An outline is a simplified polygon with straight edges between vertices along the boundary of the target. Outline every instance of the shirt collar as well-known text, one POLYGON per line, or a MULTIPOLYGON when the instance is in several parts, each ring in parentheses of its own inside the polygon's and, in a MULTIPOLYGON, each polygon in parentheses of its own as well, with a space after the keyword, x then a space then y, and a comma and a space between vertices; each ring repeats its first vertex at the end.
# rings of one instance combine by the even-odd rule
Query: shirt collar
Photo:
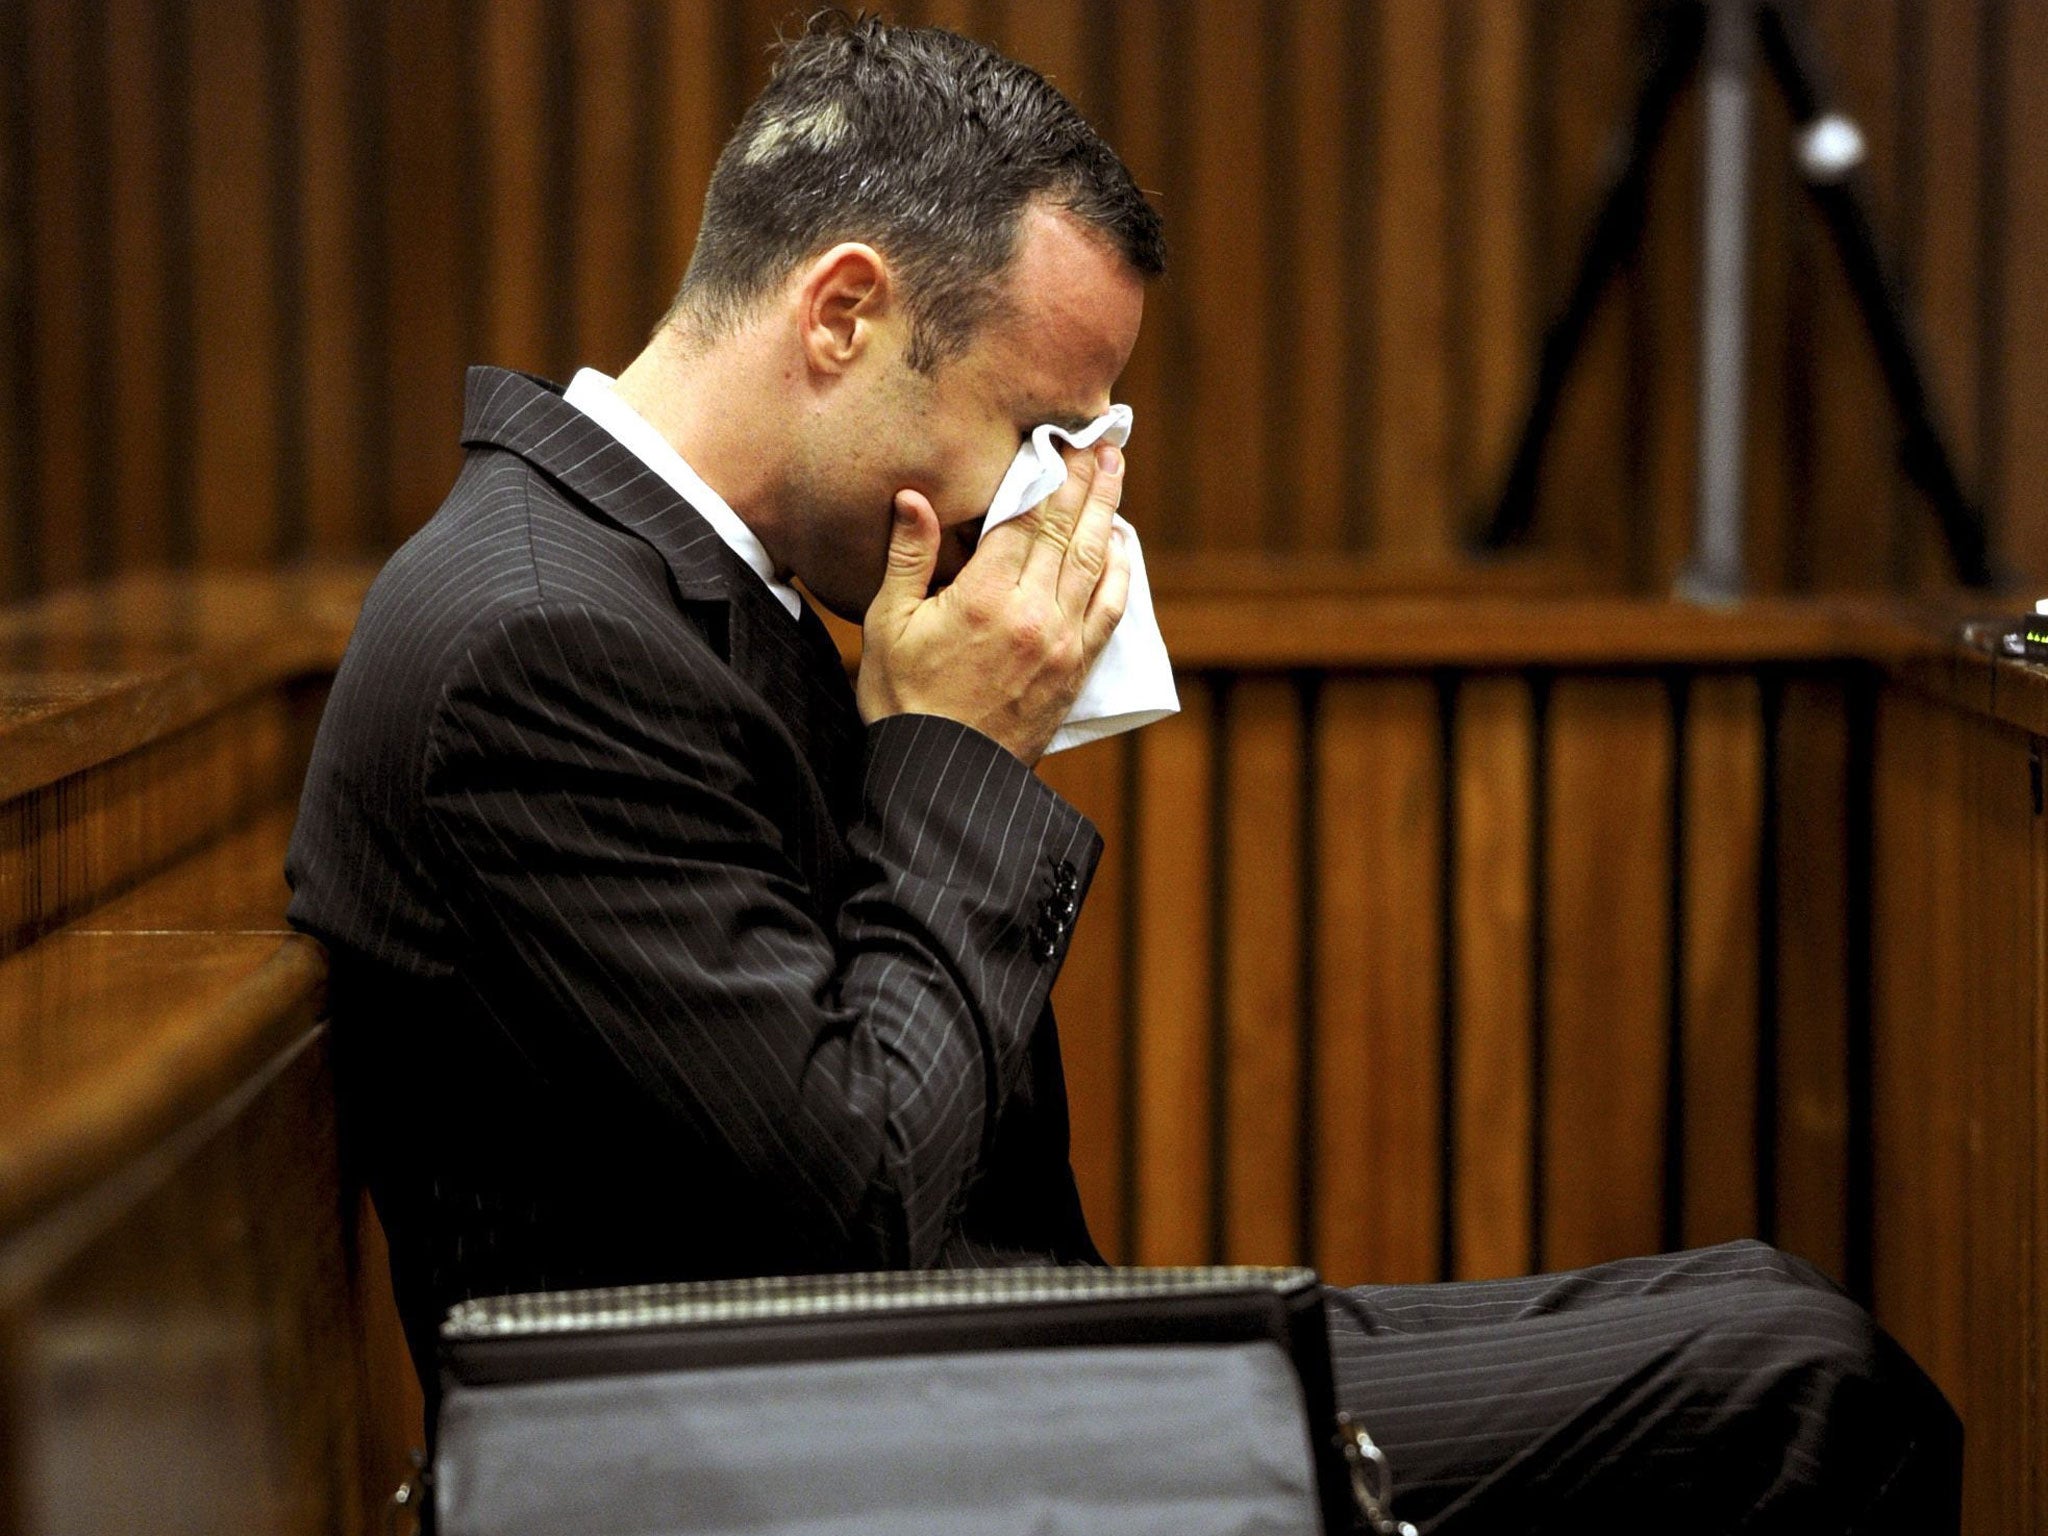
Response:
POLYGON ((591 368, 579 369, 564 394, 564 400, 602 427, 680 495, 757 575, 792 618, 801 612, 801 598, 793 587, 777 579, 765 546, 732 508, 691 467, 660 432, 616 393, 613 378, 591 368))

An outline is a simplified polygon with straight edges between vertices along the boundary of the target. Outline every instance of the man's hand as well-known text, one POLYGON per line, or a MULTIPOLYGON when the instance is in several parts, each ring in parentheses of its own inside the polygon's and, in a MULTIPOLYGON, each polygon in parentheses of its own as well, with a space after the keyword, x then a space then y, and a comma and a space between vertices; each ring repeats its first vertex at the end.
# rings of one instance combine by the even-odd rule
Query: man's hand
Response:
POLYGON ((954 718, 992 738, 1027 764, 1036 764, 1125 610, 1130 574, 1121 539, 1112 537, 1112 518, 1122 495, 1123 458, 1118 448, 1102 443, 1092 451, 1066 450, 1070 476, 1060 490, 1031 512, 987 532, 955 580, 941 592, 927 597, 940 546, 940 524, 928 501, 911 491, 897 493, 886 574, 866 617, 857 701, 866 722, 905 712, 954 718))

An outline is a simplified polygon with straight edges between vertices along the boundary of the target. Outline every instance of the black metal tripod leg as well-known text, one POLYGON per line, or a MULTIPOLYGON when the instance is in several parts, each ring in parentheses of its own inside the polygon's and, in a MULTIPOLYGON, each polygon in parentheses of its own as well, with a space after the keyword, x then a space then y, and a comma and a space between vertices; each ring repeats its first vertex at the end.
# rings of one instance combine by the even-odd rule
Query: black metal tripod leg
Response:
POLYGON ((1606 187, 1580 257, 1574 282, 1566 301, 1548 327, 1542 342, 1536 386, 1509 470, 1480 542, 1483 548, 1500 549, 1525 537, 1533 515, 1538 472, 1570 369, 1581 348, 1605 287, 1640 244, 1644 224, 1648 183, 1654 155, 1683 84, 1696 67, 1704 37, 1704 6, 1697 0, 1673 0, 1661 7, 1651 26, 1622 158, 1606 187))
MULTIPOLYGON (((1801 157, 1801 175, 1838 253, 1900 421, 1900 456, 1904 472, 1928 495, 1959 579, 1970 587, 1989 587, 1994 581, 1983 511, 1962 490, 1927 387, 1925 370, 1896 286, 1880 253, 1853 162, 1837 170, 1801 157)), ((1794 118, 1796 132, 1804 133, 1829 114, 1814 45, 1797 10, 1776 0, 1766 0, 1759 11, 1763 49, 1794 118)))

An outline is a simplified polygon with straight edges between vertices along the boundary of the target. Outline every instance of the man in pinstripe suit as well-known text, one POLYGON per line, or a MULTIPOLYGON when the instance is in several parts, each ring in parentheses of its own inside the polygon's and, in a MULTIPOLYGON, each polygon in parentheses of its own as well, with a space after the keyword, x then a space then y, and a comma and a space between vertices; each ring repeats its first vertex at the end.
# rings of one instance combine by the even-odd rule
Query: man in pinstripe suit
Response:
MULTIPOLYGON (((1097 1262, 1071 1178, 1060 1051, 1046 1000, 1101 846, 1093 829, 1030 771, 1120 614, 1128 571, 1109 529, 1123 468, 1114 448, 1076 457, 1067 487, 1034 513, 976 542, 977 514, 1032 425, 1100 413, 1137 335, 1144 281, 1164 267, 1158 220, 1111 151, 1041 78, 949 33, 822 23, 792 44, 720 159, 691 268, 669 319, 617 383, 585 372, 566 391, 495 369, 470 374, 463 473, 438 515, 393 558, 370 594, 322 724, 291 851, 292 919, 332 951, 336 1055, 347 1129, 391 1234, 395 1285, 424 1378, 440 1310, 466 1295, 654 1279, 895 1266, 1097 1262), (791 579, 866 628, 858 693, 791 579)), ((1331 1293, 1340 1393, 1391 1453, 1404 1515, 1442 1529, 1952 1529, 1957 1429, 1945 1403, 1864 1314, 1801 1264, 1755 1244, 1524 1281, 1331 1293)))

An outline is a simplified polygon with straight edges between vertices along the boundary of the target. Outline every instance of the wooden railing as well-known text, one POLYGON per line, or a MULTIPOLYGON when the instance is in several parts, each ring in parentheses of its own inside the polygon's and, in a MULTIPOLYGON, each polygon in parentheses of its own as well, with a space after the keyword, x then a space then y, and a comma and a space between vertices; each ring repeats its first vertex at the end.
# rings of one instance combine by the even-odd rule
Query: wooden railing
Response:
MULTIPOLYGON (((1309 1260, 1338 1282, 1504 1273, 1756 1233, 1809 1256, 1850 1284, 1930 1367, 1967 1416, 1972 1531, 2016 1530, 2040 1518, 2043 1160, 2048 1120, 2042 957, 2048 866, 2038 790, 2048 686, 1954 650, 1945 624, 1857 604, 1753 605, 1727 614, 1550 594, 1516 577, 1484 597, 1389 592, 1381 582, 1167 571, 1159 600, 1186 707, 1172 722, 1047 762, 1045 774, 1098 821, 1109 844, 1057 993, 1075 1113, 1075 1160, 1097 1237, 1124 1261, 1309 1260)), ((311 728, 363 585, 354 573, 131 584, 0 618, 0 1369, 0 1530, 42 1531, 58 1506, 118 1530, 147 1497, 255 1530, 363 1529, 418 1436, 418 1403, 392 1315, 379 1235, 335 1143, 317 949, 283 932, 280 864, 311 728)))
POLYGON ((363 587, 360 572, 320 576, 131 581, 105 592, 67 595, 0 618, 0 1033, 0 1530, 372 1531, 418 1437, 418 1401, 389 1298, 380 1234, 338 1152, 324 1028, 325 961, 315 944, 285 932, 282 860, 311 731, 363 587))
POLYGON ((1508 1273, 1763 1232, 1857 1284, 1868 1280, 1868 1187, 1850 1152, 1851 1124, 1866 1112, 1848 1043, 1867 1030, 1867 974, 1868 746, 1877 659, 1907 639, 1859 606, 1759 606, 1724 615, 1625 599, 1165 596, 1161 619, 1182 672, 1183 714, 1144 733, 1049 761, 1046 774, 1099 821, 1111 846, 1057 995, 1074 1088, 1083 1190, 1102 1237, 1132 1261, 1313 1261, 1335 1280, 1399 1281, 1508 1273))

